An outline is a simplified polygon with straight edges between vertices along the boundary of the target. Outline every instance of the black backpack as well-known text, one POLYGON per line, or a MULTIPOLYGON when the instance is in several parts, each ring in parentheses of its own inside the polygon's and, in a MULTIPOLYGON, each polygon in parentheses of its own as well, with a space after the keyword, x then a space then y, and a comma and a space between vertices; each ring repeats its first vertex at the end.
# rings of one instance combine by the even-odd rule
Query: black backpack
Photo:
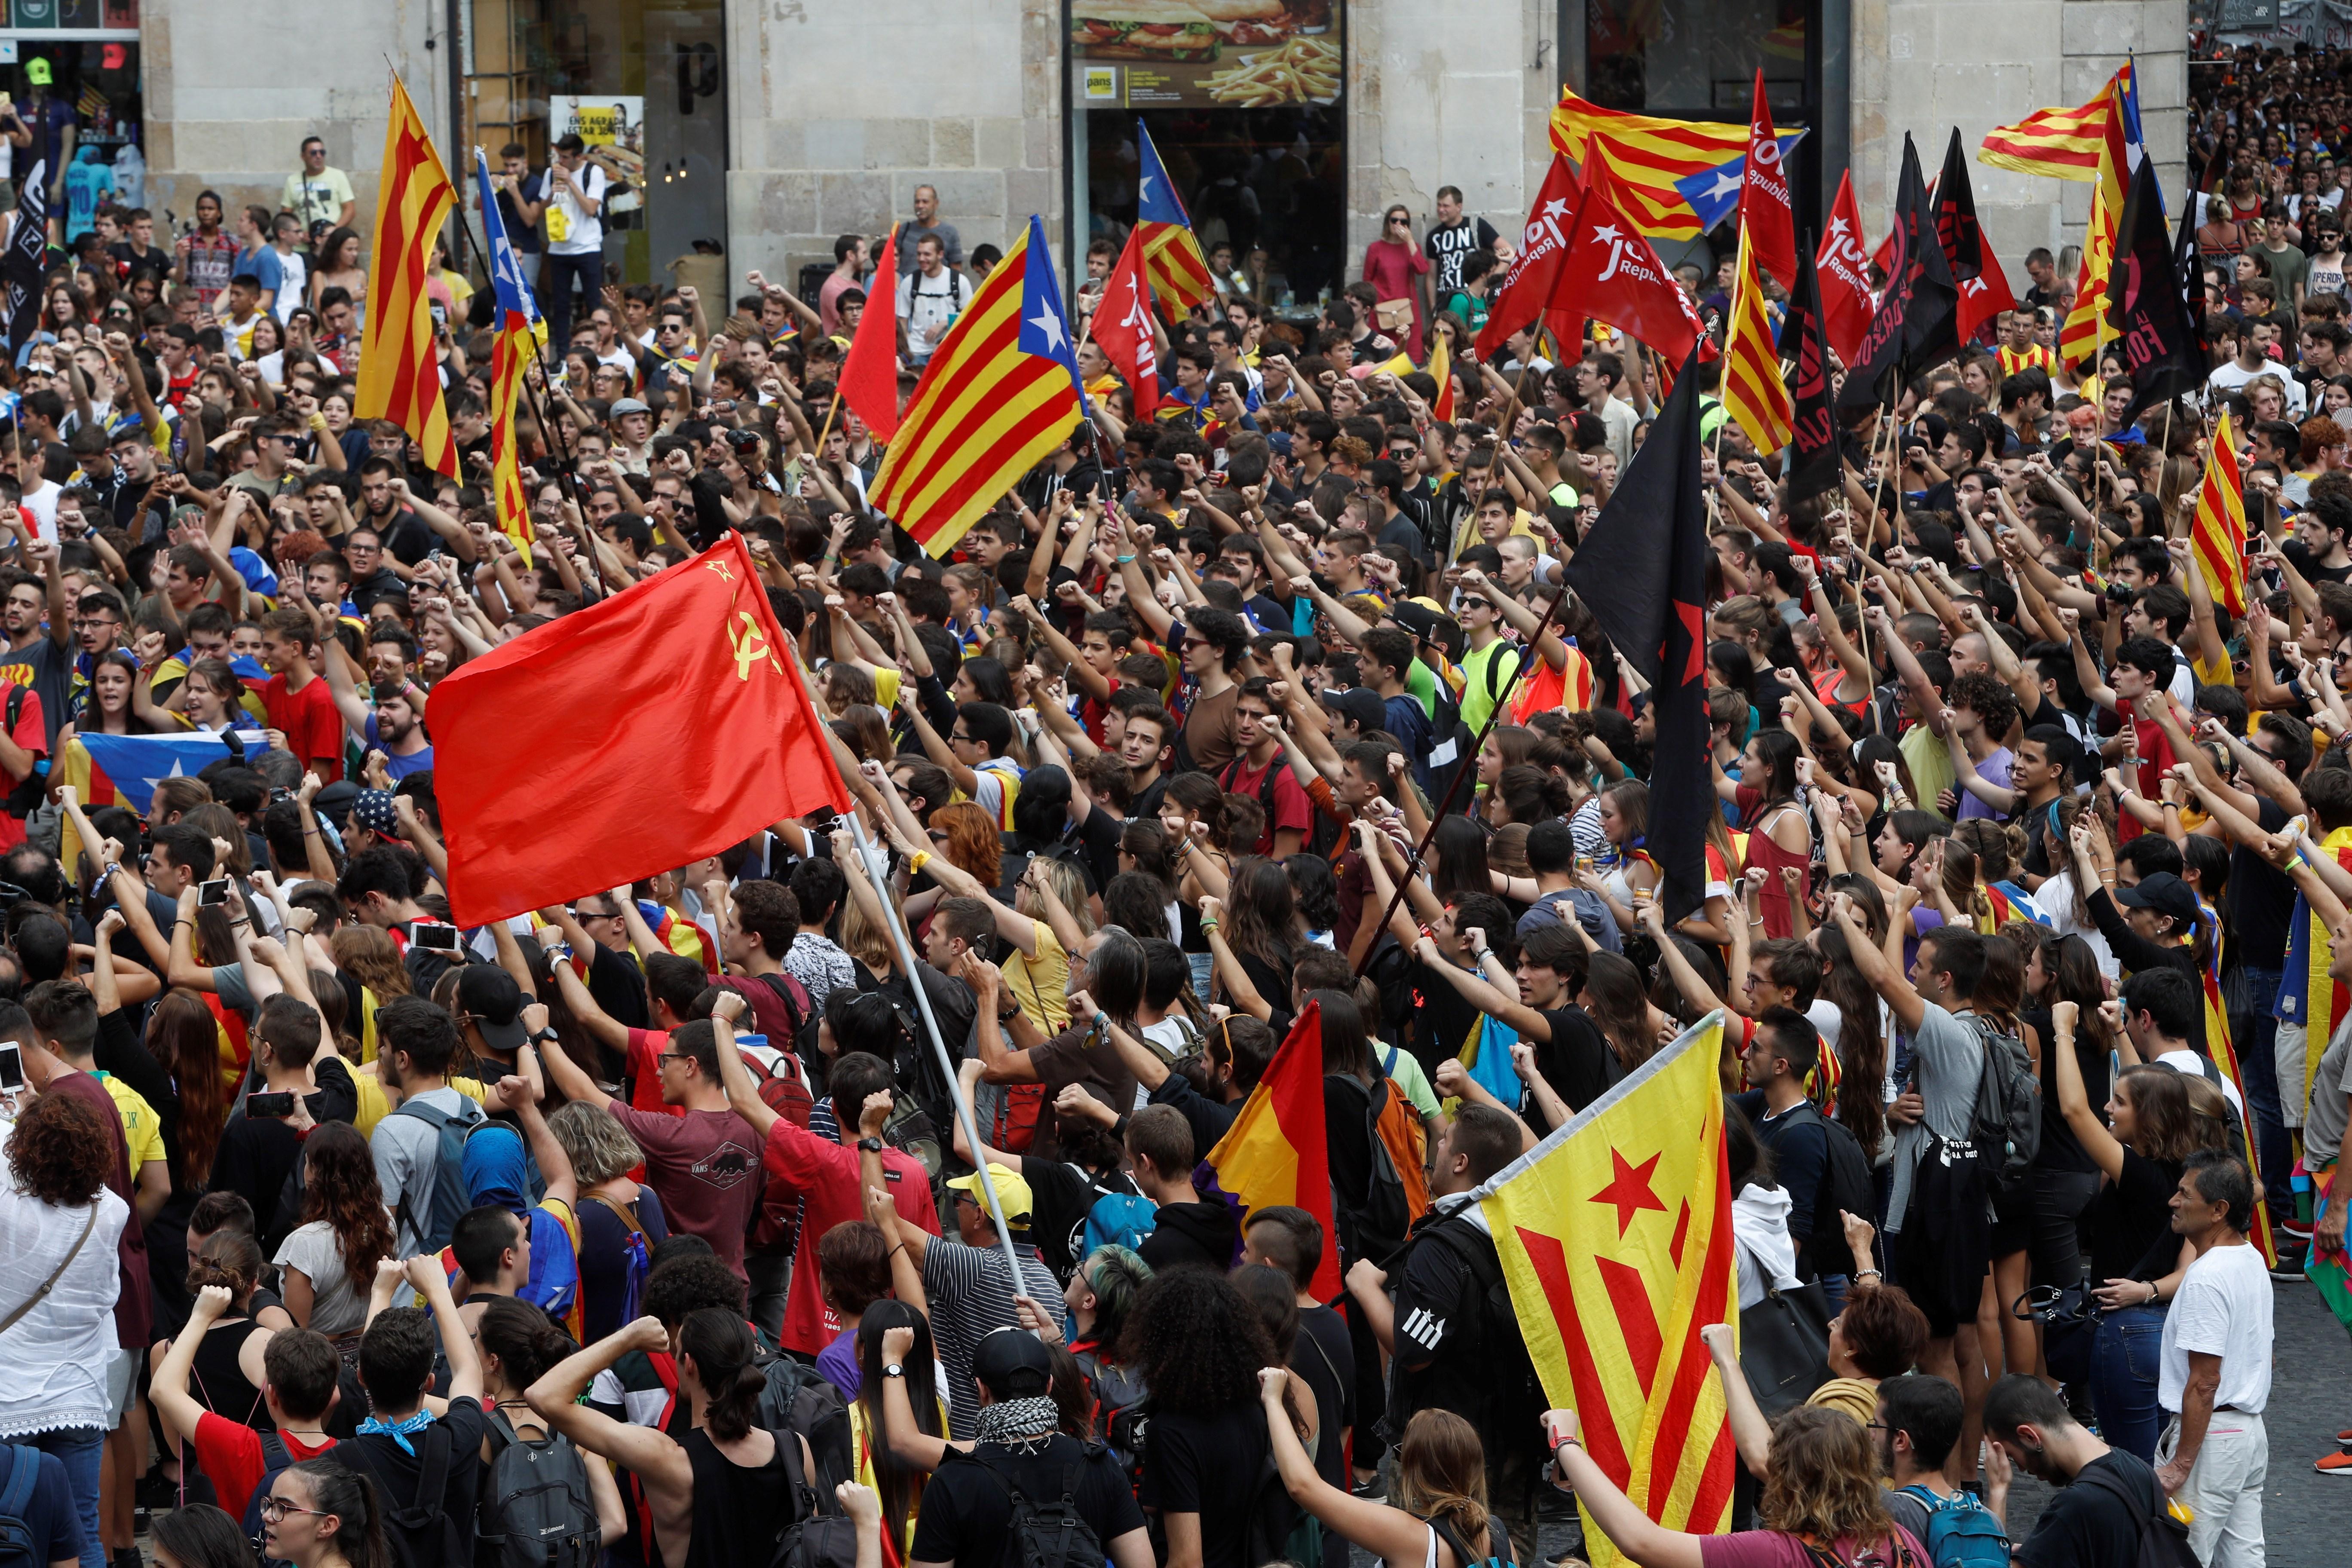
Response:
POLYGON ((2187 1526, 2174 1517, 2163 1499, 2134 1495, 2135 1489, 2107 1468, 2087 1468, 2076 1474, 2076 1483, 2089 1483, 2123 1500, 2140 1530, 2135 1568, 2201 1568, 2200 1562, 2190 1548, 2187 1526))
POLYGON ((855 1522, 834 1504, 833 1484, 814 1487, 801 1470, 794 1432, 772 1428, 772 1435, 795 1500, 794 1519, 779 1531, 768 1568, 856 1568, 857 1553, 855 1522))
POLYGON ((5 1455, 10 1467, 6 1483, 0 1490, 0 1568, 47 1568, 50 1553, 36 1542, 25 1517, 37 1488, 42 1450, 21 1445, 0 1445, 0 1452, 5 1455))
POLYGON ((1778 1120, 1783 1128, 1816 1123, 1823 1128, 1828 1153, 1821 1187, 1814 1197, 1812 1234, 1805 1237, 1800 1262, 1801 1278, 1812 1279, 1847 1272, 1848 1247, 1839 1210, 1843 1209, 1865 1218, 1875 1216, 1875 1186, 1871 1163, 1853 1132, 1807 1100, 1778 1120))
POLYGON ((778 1353, 764 1363, 765 1385, 757 1403, 757 1424, 787 1436, 795 1435, 806 1439, 817 1473, 808 1480, 821 1497, 830 1498, 836 1484, 856 1478, 849 1418, 843 1394, 812 1365, 778 1353))
POLYGON ((1970 1013, 1966 1018, 1983 1047, 1983 1059, 1971 1123, 1971 1139, 1977 1147, 1980 1167, 1999 1192, 2013 1197, 2024 1189, 2038 1152, 2042 1126, 2041 1085, 2024 1045, 2016 1036, 1998 1031, 1989 1020, 1970 1013))
POLYGON ((1011 1513, 1003 1561, 1003 1568, 1094 1568, 1107 1560, 1105 1549, 1077 1507, 1075 1494, 1083 1466, 1100 1447, 1087 1444, 1080 1458, 1063 1468, 1061 1495, 1042 1504, 1029 1498, 1011 1478, 976 1450, 961 1454, 950 1449, 949 1459, 977 1464, 996 1480, 1010 1499, 1011 1513))
POLYGON ((535 1440, 520 1436, 502 1413, 491 1413, 493 1455, 479 1498, 477 1542, 494 1554, 499 1568, 595 1568, 602 1555, 601 1533, 584 1459, 569 1439, 558 1433, 535 1440))
POLYGON ((1365 1189, 1356 1193, 1333 1192, 1335 1217, 1350 1258, 1382 1258, 1402 1246, 1413 1220, 1402 1179, 1380 1134, 1378 1121, 1388 1094, 1396 1091, 1386 1080, 1370 1089, 1347 1073, 1326 1075, 1325 1083, 1341 1085, 1349 1107, 1360 1107, 1360 1118, 1370 1152, 1365 1189))
MULTIPOLYGON (((339 1461, 369 1473, 383 1503, 381 1511, 393 1568, 446 1568, 473 1563, 474 1520, 446 1507, 447 1482, 453 1459, 454 1439, 446 1423, 434 1422, 417 1436, 419 1472, 413 1501, 406 1507, 392 1507, 390 1500, 396 1495, 371 1456, 371 1445, 362 1439, 341 1443, 334 1451, 339 1461)), ((478 1461, 470 1453, 463 1458, 467 1465, 478 1461)))
MULTIPOLYGON (((1463 1413, 1490 1448, 1534 1426, 1548 1405, 1522 1335, 1493 1238, 1474 1226, 1457 1211, 1422 1227, 1414 1237, 1414 1246, 1437 1245, 1452 1250, 1471 1276, 1476 1309, 1472 1322, 1458 1329, 1475 1363, 1486 1370, 1472 1392, 1475 1414, 1463 1413)), ((1414 1411, 1393 1400, 1384 1421, 1398 1441, 1414 1411)))

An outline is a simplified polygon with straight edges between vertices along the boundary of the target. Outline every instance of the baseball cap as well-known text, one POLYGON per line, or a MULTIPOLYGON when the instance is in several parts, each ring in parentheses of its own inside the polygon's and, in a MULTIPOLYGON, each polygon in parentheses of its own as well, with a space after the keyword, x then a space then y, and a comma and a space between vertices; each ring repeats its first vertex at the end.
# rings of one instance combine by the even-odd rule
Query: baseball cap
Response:
POLYGON ((984 1335, 974 1348, 971 1359, 972 1376, 999 1399, 1044 1395, 1050 1386, 1052 1371, 1050 1353, 1035 1335, 1021 1329, 1003 1326, 984 1335))
POLYGON ((652 413, 648 405, 636 397, 623 397, 613 402, 608 408, 608 416, 615 418, 628 415, 652 413))
POLYGON ((495 964, 468 964, 460 971, 457 992, 457 1009, 472 1016, 486 1041, 492 1048, 503 1052, 517 1051, 527 1040, 527 1031, 520 1020, 522 999, 520 986, 512 975, 495 964))
POLYGON ((1338 716, 1354 721, 1360 730, 1367 731, 1384 729, 1386 720, 1385 702, 1377 693, 1367 688, 1360 687, 1325 692, 1325 700, 1338 716))
MULTIPOLYGON (((1034 1208, 1034 1198, 1029 1185, 1014 1169, 992 1163, 989 1171, 998 1196, 1004 1205, 1015 1229, 1025 1229, 1034 1208)), ((976 1171, 961 1177, 950 1179, 945 1184, 948 1188, 970 1194, 984 1214, 992 1214, 989 1205, 987 1189, 982 1184, 980 1173, 976 1171)))
POLYGON ((2182 929, 2193 928, 2201 914, 2195 894, 2182 879, 2171 872, 2158 872, 2143 877, 2136 886, 2116 888, 2115 894, 2116 901, 2127 907, 2149 909, 2172 918, 2182 929))
POLYGON ((27 61, 25 67, 26 79, 29 84, 47 86, 53 84, 53 75, 51 64, 46 58, 37 57, 27 61))

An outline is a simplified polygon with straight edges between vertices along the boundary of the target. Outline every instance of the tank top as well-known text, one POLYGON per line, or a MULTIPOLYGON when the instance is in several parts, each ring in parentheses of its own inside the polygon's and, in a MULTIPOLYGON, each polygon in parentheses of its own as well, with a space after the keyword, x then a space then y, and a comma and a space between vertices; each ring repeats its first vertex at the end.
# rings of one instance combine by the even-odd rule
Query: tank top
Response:
POLYGON ((737 1568, 771 1560, 779 1531, 798 1518, 798 1465, 787 1463, 786 1453, 794 1440, 790 1433, 774 1434, 776 1451, 766 1465, 744 1468, 730 1460, 701 1427, 688 1431, 683 1442, 693 1473, 692 1538, 684 1568, 737 1568))
POLYGON ((274 1422, 257 1388, 247 1381, 238 1363, 242 1346, 259 1326, 249 1320, 218 1322, 205 1336, 194 1355, 192 1380, 199 1397, 212 1413, 262 1432, 275 1431, 274 1422))

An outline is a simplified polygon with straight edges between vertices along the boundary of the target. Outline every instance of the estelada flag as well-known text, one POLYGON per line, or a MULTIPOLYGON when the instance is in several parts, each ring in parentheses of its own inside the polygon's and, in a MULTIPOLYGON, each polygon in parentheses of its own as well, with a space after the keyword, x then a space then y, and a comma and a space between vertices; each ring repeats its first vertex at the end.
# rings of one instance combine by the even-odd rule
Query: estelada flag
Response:
POLYGON ((1154 299, 1177 317, 1213 297, 1215 288, 1181 196, 1168 175, 1140 117, 1136 123, 1139 155, 1137 233, 1141 236, 1146 271, 1154 299))
MULTIPOLYGON (((1498 285, 1489 292, 1488 319, 1476 338, 1477 353, 1492 361, 1514 333, 1542 317, 1566 256, 1578 209, 1583 198, 1583 184, 1565 156, 1557 152, 1523 227, 1518 252, 1498 285)), ((1570 341, 1577 335, 1572 322, 1556 335, 1570 341)))
POLYGON ((1679 367, 1697 347, 1702 358, 1714 359, 1717 353, 1687 293, 1671 275, 1650 242, 1640 231, 1614 176, 1618 148, 1604 136, 1590 137, 1582 176, 1586 189, 1547 307, 1549 310, 1590 318, 1617 328, 1657 351, 1662 357, 1679 367))
POLYGON ((1822 321, 1826 339, 1842 363, 1851 366, 1876 308, 1870 285, 1870 257, 1862 238, 1863 232, 1849 168, 1843 174, 1832 210, 1829 226, 1815 255, 1822 307, 1822 321))
MULTIPOLYGON (((1205 1156, 1222 1192, 1238 1202, 1244 1215, 1259 1208, 1290 1205, 1303 1208, 1321 1225, 1326 1237, 1336 1237, 1326 1130, 1320 1004, 1309 1001, 1223 1138, 1205 1156)), ((1318 1300, 1335 1300, 1344 1289, 1337 1245, 1328 1245, 1309 1289, 1318 1300)))
POLYGON ((598 604, 528 632, 454 672, 434 689, 433 715, 453 920, 473 926, 647 877, 736 844, 772 824, 824 807, 846 811, 849 800, 785 639, 740 535, 730 533, 712 549, 598 604), (594 672, 595 701, 579 701, 583 672, 594 672))
POLYGON ((1070 440, 1087 406, 1041 219, 1035 217, 978 289, 930 358, 868 491, 869 504, 898 523, 934 557, 943 556, 975 521, 1039 461, 1070 440))
POLYGON ((838 393, 877 439, 887 442, 896 436, 898 424, 898 320, 895 310, 896 229, 886 235, 875 274, 876 287, 860 319, 838 379, 838 393))
POLYGON ((1131 232, 1105 284, 1093 321, 1094 341, 1129 384, 1136 419, 1151 420, 1160 402, 1150 291, 1140 229, 1131 232))
MULTIPOLYGON (((1519 1328, 1549 1401, 1577 1412, 1583 1448, 1635 1505, 1667 1530, 1706 1535, 1727 1529, 1737 1459, 1722 1386, 1699 1331, 1714 1323, 1738 1324, 1736 1256, 1718 1067, 1723 1017, 1719 1011, 1693 1026, 1476 1191, 1497 1251, 1519 1328)), ((1618 1561, 1616 1552, 1588 1513, 1584 1536, 1594 1568, 1618 1561)))
POLYGON ((374 247, 367 280, 367 308, 354 412, 357 418, 390 418, 415 440, 427 468, 456 479, 460 471, 444 401, 439 354, 426 292, 431 248, 457 197, 449 177, 402 81, 394 76, 375 222, 374 247))
POLYGON ((1700 217, 1678 183, 1695 174, 1712 171, 1748 152, 1750 131, 1745 124, 1684 121, 1631 113, 1591 103, 1566 88, 1551 116, 1550 137, 1552 147, 1589 173, 1591 141, 1596 134, 1614 143, 1612 156, 1625 193, 1626 208, 1638 233, 1658 239, 1695 240, 1701 231, 1700 217))
POLYGON ((1755 77, 1748 149, 1744 166, 1738 210, 1743 242, 1751 247, 1756 268, 1791 289, 1796 279, 1796 251, 1791 195, 1780 142, 1772 120, 1761 67, 1755 77))
POLYGON ((2241 469, 2234 444, 2234 432, 2230 414, 2224 409, 2216 425, 2200 492, 2190 537, 2191 550, 2213 599, 2232 616, 2243 617, 2247 610, 2243 552, 2248 537, 2241 469))

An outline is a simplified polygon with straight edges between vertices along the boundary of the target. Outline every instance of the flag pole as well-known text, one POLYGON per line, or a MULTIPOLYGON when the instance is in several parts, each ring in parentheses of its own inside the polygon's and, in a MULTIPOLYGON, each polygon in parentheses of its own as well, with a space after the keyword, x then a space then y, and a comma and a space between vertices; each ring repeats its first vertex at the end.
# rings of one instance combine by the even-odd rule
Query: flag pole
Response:
MULTIPOLYGON (((892 901, 880 853, 855 811, 845 815, 863 869, 872 886, 939 1064, 945 1078, 955 1115, 963 1131, 967 1144, 976 1154, 983 1148, 973 1112, 963 1089, 954 1063, 944 1044, 900 914, 892 901)), ((983 1160, 977 1163, 980 1179, 1009 1269, 1012 1289, 1017 1295, 1028 1293, 1025 1281, 989 1165, 983 1160)))

